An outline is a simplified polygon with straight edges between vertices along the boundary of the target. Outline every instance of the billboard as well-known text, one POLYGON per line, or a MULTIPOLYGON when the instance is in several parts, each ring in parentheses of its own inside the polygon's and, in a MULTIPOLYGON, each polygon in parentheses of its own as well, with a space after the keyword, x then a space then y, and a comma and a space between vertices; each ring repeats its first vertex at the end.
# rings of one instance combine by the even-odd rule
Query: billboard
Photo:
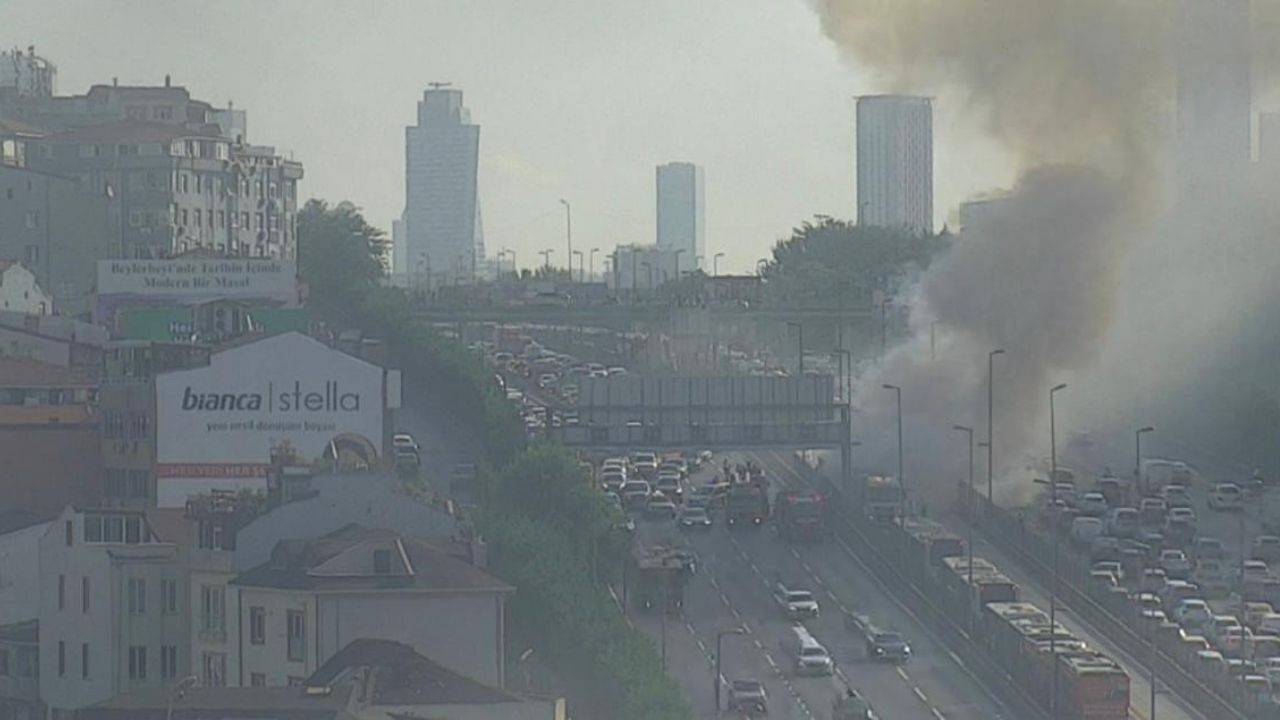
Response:
POLYGON ((295 462, 310 463, 337 456, 340 461, 375 463, 381 450, 388 395, 384 368, 331 348, 301 333, 289 332, 212 354, 209 366, 163 373, 156 377, 156 468, 158 504, 163 507, 183 506, 189 495, 214 489, 264 488, 273 455, 293 456, 295 462))
POLYGON ((297 303, 297 268, 294 260, 254 259, 177 258, 173 259, 115 259, 98 261, 96 292, 100 295, 127 295, 149 299, 174 300, 217 297, 221 298, 274 300, 287 303, 297 303))

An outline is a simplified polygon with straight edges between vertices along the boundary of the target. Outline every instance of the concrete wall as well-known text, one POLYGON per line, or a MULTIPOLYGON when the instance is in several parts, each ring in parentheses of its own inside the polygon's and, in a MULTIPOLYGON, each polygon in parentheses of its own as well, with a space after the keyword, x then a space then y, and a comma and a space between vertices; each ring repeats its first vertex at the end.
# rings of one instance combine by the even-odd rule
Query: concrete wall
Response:
POLYGON ((37 619, 39 613, 39 564, 35 560, 38 556, 40 540, 51 523, 44 522, 0 536, 0 626, 37 619))
MULTIPOLYGON (((245 686, 250 685, 252 673, 264 673, 268 687, 286 685, 290 677, 305 678, 311 674, 340 648, 328 648, 327 654, 317 649, 316 599, 309 593, 257 588, 233 588, 229 590, 239 595, 236 646, 240 648, 242 672, 237 680, 245 686), (306 637, 306 649, 303 661, 289 661, 288 656, 287 631, 287 614, 290 609, 304 612, 306 637), (266 617, 264 643, 259 645, 252 644, 250 636, 250 609, 255 606, 264 608, 266 617)), ((385 633, 371 637, 385 637, 385 633)))

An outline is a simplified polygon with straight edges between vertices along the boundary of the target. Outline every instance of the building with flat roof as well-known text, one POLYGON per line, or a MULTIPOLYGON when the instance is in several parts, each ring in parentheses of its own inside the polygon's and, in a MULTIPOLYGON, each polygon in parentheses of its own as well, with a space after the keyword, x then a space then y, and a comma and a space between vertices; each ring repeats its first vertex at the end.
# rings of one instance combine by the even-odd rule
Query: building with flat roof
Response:
POLYGON ((875 95, 857 97, 857 216, 860 225, 903 228, 915 233, 933 233, 933 138, 931 98, 900 95, 875 95))
POLYGON ((656 216, 656 245, 659 250, 681 254, 681 274, 701 268, 705 255, 705 198, 703 169, 695 164, 686 162, 672 162, 656 167, 656 195, 657 199, 656 216))
POLYGON ((405 250, 398 258, 415 273, 420 262, 428 275, 456 278, 473 277, 486 258, 477 181, 480 126, 472 123, 469 109, 464 106, 462 90, 445 87, 433 87, 425 91, 417 107, 417 124, 406 127, 406 203, 403 215, 405 250))

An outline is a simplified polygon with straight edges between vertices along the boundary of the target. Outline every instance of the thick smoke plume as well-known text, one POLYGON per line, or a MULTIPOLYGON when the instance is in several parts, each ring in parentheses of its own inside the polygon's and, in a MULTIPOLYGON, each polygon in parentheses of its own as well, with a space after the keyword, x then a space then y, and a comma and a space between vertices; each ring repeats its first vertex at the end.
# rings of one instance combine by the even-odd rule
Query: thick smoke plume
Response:
MULTIPOLYGON (((902 385, 907 442, 906 478, 913 491, 927 490, 961 476, 964 439, 951 426, 965 423, 985 437, 987 351, 1005 347, 1009 354, 997 360, 997 472, 1024 479, 1027 456, 1047 456, 1047 391, 1052 384, 1080 379, 1107 356, 1112 368, 1129 366, 1145 347, 1129 335, 1123 350, 1110 350, 1122 307, 1131 306, 1125 328, 1149 327, 1154 320, 1136 299, 1157 296, 1150 287, 1135 290, 1130 252, 1154 234, 1177 226, 1164 213, 1173 104, 1176 3, 1150 0, 816 0, 825 32, 861 67, 877 74, 876 92, 939 93, 948 102, 958 101, 1014 156, 1022 177, 1008 197, 992 204, 910 292, 912 337, 861 379, 854 405, 866 465, 891 472, 895 456, 892 395, 879 387, 883 383, 902 385), (931 361, 927 337, 936 322, 939 359, 931 361)), ((1129 427, 1136 402, 1120 375, 1111 382, 1089 379, 1090 392, 1072 388, 1074 425, 1100 419, 1085 406, 1095 400, 1129 427)), ((1160 362, 1146 366, 1144 391, 1160 391, 1160 362)), ((1255 26, 1269 26, 1279 3, 1255 10, 1255 26)), ((1196 291, 1192 267, 1183 286, 1164 289, 1196 291)), ((1201 341, 1203 335, 1183 327, 1172 334, 1201 341)), ((1154 343, 1153 348, 1187 350, 1185 343, 1154 343)), ((1059 449, 1070 443, 1070 432, 1059 432, 1059 449)), ((1175 380, 1188 383, 1192 373, 1185 367, 1175 380)))

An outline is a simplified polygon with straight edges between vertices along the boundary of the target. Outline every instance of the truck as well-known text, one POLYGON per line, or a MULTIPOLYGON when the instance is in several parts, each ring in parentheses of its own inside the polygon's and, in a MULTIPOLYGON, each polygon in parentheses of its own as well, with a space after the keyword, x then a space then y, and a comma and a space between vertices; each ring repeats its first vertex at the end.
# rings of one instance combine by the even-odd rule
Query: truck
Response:
POLYGON ((648 545, 638 542, 633 546, 628 564, 627 583, 635 607, 642 610, 650 610, 656 607, 661 608, 669 615, 678 614, 683 606, 684 590, 689 576, 692 572, 691 553, 677 547, 665 545, 648 545))
POLYGON ((726 522, 731 527, 738 525, 759 526, 769 517, 769 504, 767 492, 763 483, 757 482, 737 482, 730 485, 726 495, 726 522))
POLYGON ((777 582, 775 588, 775 600, 788 619, 794 621, 819 617, 820 609, 818 604, 811 591, 802 588, 791 583, 777 582))
POLYGON ((868 475, 865 479, 863 490, 863 509, 867 517, 874 522, 881 523, 891 523, 897 518, 902 500, 902 489, 899 479, 893 476, 868 475))
POLYGON ((778 493, 773 504, 775 526, 779 536, 786 540, 801 541, 814 541, 821 540, 823 536, 823 528, 822 521, 824 505, 822 495, 808 490, 785 490, 778 493))

